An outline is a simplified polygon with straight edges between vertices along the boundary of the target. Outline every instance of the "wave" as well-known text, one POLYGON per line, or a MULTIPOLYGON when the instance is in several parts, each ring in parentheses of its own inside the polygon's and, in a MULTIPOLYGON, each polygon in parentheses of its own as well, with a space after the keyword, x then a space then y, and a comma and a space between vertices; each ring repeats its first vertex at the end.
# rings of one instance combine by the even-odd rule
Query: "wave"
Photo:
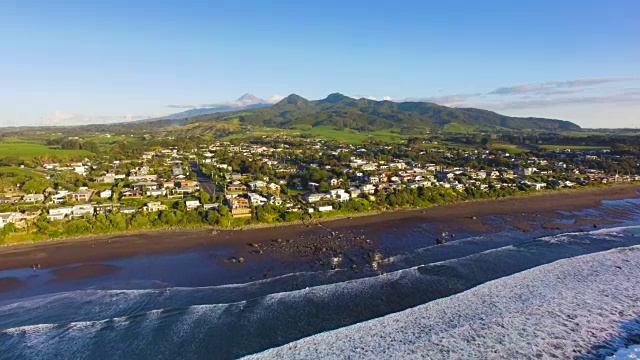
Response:
POLYGON ((0 352, 26 358, 56 358, 72 349, 77 358, 103 357, 107 354, 114 359, 140 356, 157 358, 196 357, 234 358, 277 346, 325 331, 336 329, 404 310, 459 293, 490 281, 566 258, 640 244, 640 226, 628 226, 582 233, 570 233, 540 238, 460 257, 402 269, 380 276, 340 281, 349 271, 322 273, 300 273, 252 283, 201 288, 178 288, 147 290, 89 290, 36 298, 0 307, 0 322, 5 330, 0 331, 0 352))
POLYGON ((547 358, 568 358, 595 359, 611 355, 619 348, 631 345, 620 340, 621 332, 626 339, 640 336, 640 281, 640 246, 636 246, 562 260, 489 282, 462 293, 394 314, 310 337, 248 357, 261 359, 280 358, 314 359, 321 358, 515 358, 522 359, 547 358), (636 323, 634 327, 624 326, 630 321, 636 323))

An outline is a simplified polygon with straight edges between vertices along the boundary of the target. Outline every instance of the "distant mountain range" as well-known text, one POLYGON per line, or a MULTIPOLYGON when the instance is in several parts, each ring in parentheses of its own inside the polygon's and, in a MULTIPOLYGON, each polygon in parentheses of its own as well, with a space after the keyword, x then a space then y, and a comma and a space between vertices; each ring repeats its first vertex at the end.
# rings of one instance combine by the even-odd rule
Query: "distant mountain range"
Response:
POLYGON ((526 118, 512 117, 485 110, 473 108, 452 108, 426 102, 404 102, 378 101, 361 98, 355 99, 338 93, 334 93, 321 100, 311 101, 295 94, 291 94, 274 105, 253 102, 257 99, 249 98, 248 104, 239 111, 221 114, 217 112, 224 111, 217 107, 216 113, 200 114, 189 118, 188 123, 219 122, 233 118, 241 124, 260 126, 287 128, 303 126, 328 126, 340 129, 346 128, 361 131, 371 131, 387 129, 400 129, 409 130, 413 129, 478 130, 523 130, 527 129, 542 130, 570 130, 581 129, 578 125, 568 121, 532 117, 526 118))
POLYGON ((195 108, 158 118, 148 119, 142 120, 145 122, 159 120, 179 120, 204 115, 225 112, 238 111, 271 106, 280 99, 276 96, 272 96, 269 100, 264 100, 248 93, 242 96, 233 102, 217 104, 199 108, 195 108))

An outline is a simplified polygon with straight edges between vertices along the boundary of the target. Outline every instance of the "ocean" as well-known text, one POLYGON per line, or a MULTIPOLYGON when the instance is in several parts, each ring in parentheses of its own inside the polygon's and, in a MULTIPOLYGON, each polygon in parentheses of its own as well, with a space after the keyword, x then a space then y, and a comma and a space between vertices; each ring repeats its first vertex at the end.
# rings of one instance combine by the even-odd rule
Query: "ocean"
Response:
MULTIPOLYGON (((445 244, 425 246, 391 254, 374 270, 360 272, 356 278, 349 269, 317 271, 290 271, 265 279, 208 286, 172 286, 165 281, 123 281, 123 275, 113 275, 112 281, 88 284, 76 282, 49 293, 23 292, 21 297, 0 299, 0 359, 232 359, 247 356, 254 358, 414 358, 507 359, 562 358, 597 359, 633 351, 640 342, 640 228, 640 200, 604 201, 601 206, 576 213, 558 213, 558 224, 567 224, 576 216, 596 219, 615 214, 617 223, 604 228, 581 228, 571 232, 553 231, 527 233, 508 228, 496 234, 461 237, 445 244)), ((419 229, 403 236, 420 237, 419 229)), ((149 264, 150 259, 128 259, 149 264)))

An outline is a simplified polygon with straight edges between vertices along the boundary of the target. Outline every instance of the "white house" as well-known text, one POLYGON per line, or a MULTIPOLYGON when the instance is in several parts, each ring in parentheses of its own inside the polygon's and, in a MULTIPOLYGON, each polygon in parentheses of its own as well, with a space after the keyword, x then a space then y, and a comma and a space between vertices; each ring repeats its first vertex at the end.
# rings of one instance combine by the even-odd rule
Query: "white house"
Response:
POLYGON ((4 228, 5 225, 9 223, 13 223, 14 221, 14 213, 10 212, 6 213, 0 213, 0 228, 4 228))
POLYGON ((73 214, 73 207, 60 207, 62 208, 57 208, 49 209, 48 212, 48 219, 51 220, 61 220, 65 218, 65 216, 73 214))
POLYGON ((252 205, 264 205, 268 202, 267 199, 260 195, 255 193, 248 193, 249 199, 252 205))
POLYGON ((320 212, 325 212, 333 210, 333 207, 331 205, 328 205, 324 206, 318 206, 317 209, 320 212))
POLYGON ((112 190, 111 189, 107 189, 102 191, 99 193, 100 198, 107 199, 111 198, 113 194, 112 190))
POLYGON ((189 200, 185 201, 186 210, 192 210, 196 209, 201 206, 200 201, 198 200, 189 200))
POLYGON ((94 208, 92 205, 86 204, 82 204, 84 205, 77 205, 73 206, 72 211, 72 215, 75 216, 93 215, 94 213, 94 208))
POLYGON ((324 194, 316 193, 308 193, 304 195, 303 196, 303 197, 307 202, 312 203, 317 202, 323 199, 324 199, 325 195, 324 194))
POLYGON ((43 194, 28 194, 23 197, 23 202, 30 202, 34 203, 39 202, 43 202, 45 198, 43 194))
POLYGON ((167 209, 167 206, 162 204, 159 202, 149 202, 143 209, 144 211, 151 212, 163 211, 167 209))

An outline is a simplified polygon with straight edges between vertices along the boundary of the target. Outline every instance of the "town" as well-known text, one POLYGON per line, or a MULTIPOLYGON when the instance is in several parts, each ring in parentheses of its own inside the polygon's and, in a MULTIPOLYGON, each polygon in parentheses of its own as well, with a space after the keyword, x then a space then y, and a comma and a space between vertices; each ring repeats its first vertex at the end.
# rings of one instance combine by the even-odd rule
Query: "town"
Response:
POLYGON ((414 141, 410 144, 364 143, 359 145, 312 139, 299 139, 283 136, 254 141, 216 141, 186 144, 178 139, 164 139, 166 146, 152 145, 131 155, 113 154, 69 163, 51 162, 31 163, 5 169, 0 186, 0 226, 3 236, 21 232, 37 239, 155 228, 208 226, 235 227, 263 223, 269 224, 302 221, 398 208, 427 206, 483 198, 494 198, 546 191, 640 181, 640 176, 620 166, 613 171, 611 165, 626 162, 637 165, 637 157, 612 154, 609 149, 582 150, 560 149, 537 152, 484 148, 463 148, 435 146, 427 141, 414 141))

